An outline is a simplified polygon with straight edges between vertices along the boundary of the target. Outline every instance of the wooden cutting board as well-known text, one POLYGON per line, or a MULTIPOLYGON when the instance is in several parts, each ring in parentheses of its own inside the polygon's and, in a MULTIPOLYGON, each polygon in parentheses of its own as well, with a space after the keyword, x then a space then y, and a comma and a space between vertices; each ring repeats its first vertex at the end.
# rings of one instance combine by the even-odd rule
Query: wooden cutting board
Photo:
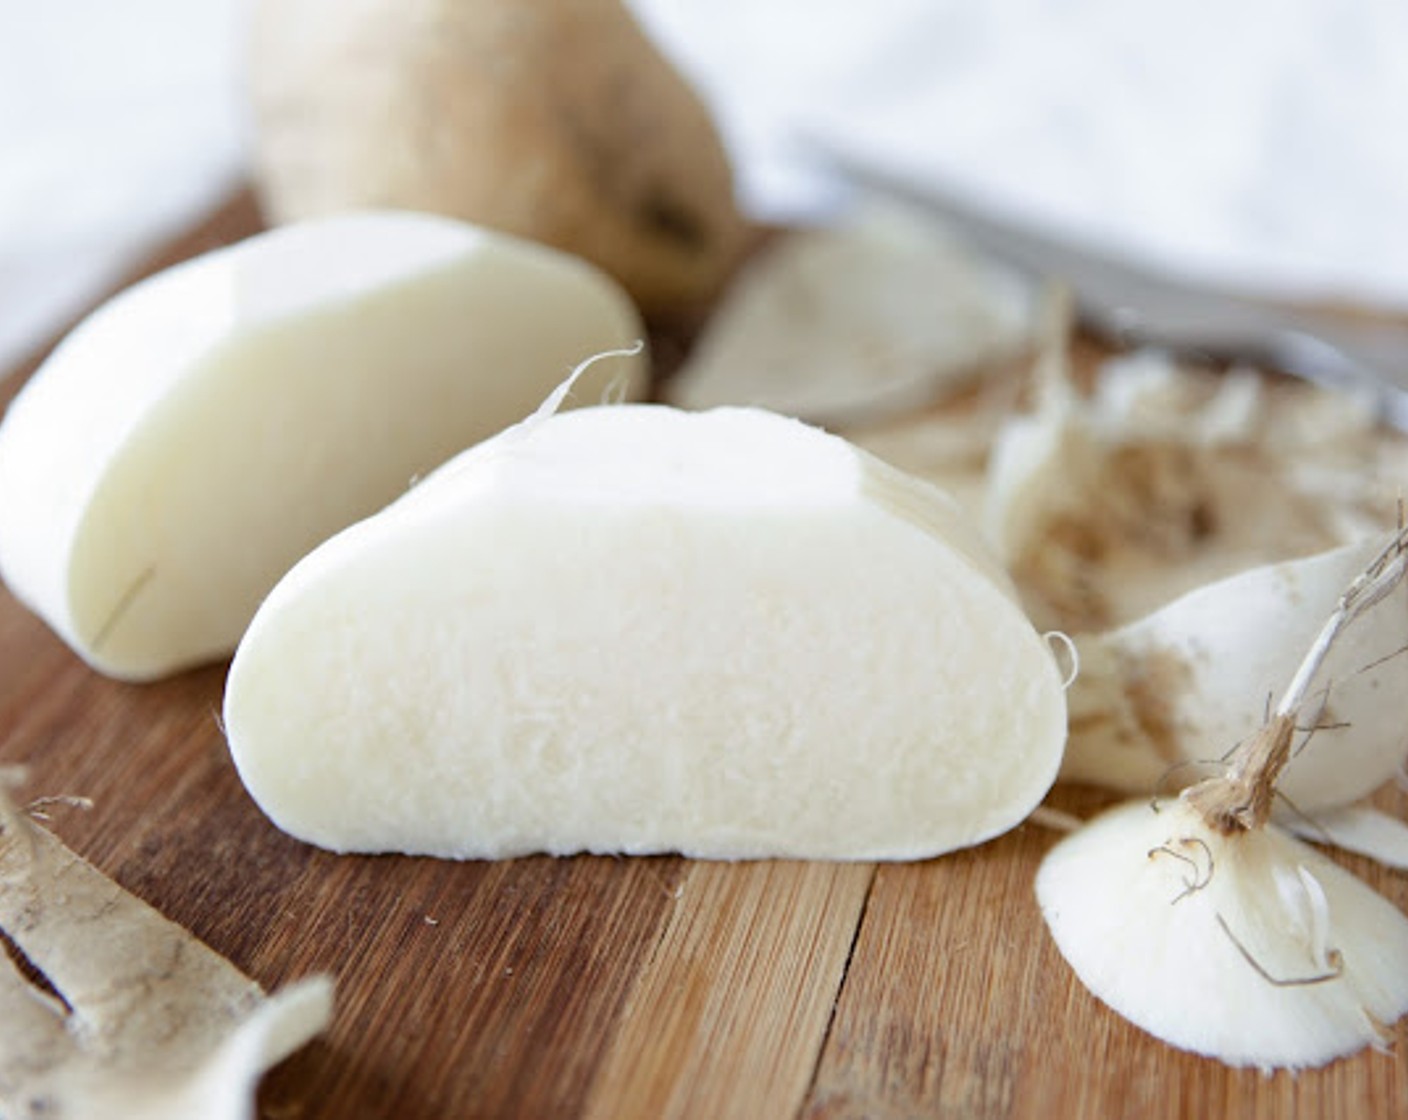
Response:
MULTIPOLYGON (((0 762, 29 768, 25 797, 68 792, 92 798, 92 810, 60 809, 51 825, 71 846, 272 989, 314 971, 334 975, 339 996, 332 1031, 267 1078, 260 1104, 268 1118, 700 1118, 772 1118, 1031 1117, 1408 1117, 1408 1027, 1400 1024, 1391 1053, 1369 1052, 1299 1076, 1230 1070, 1159 1044, 1099 1005, 1076 981, 1047 936, 1032 894, 1033 873, 1054 835, 1032 824, 979 848, 918 864, 703 863, 674 858, 533 858, 497 863, 330 855, 289 839, 269 824, 241 789, 218 727, 223 664, 144 687, 119 684, 94 674, 6 593, 0 593, 0 762)), ((258 217, 243 196, 148 266, 147 270, 257 230, 258 217)), ((1408 911, 1408 877, 1347 857, 1343 862, 1408 911)), ((1085 813, 1097 803, 1090 793, 1058 791, 1055 804, 1085 813)), ((15 372, 3 390, 6 402, 30 367, 15 372)), ((1403 815, 1408 798, 1394 793, 1383 803, 1403 815)))

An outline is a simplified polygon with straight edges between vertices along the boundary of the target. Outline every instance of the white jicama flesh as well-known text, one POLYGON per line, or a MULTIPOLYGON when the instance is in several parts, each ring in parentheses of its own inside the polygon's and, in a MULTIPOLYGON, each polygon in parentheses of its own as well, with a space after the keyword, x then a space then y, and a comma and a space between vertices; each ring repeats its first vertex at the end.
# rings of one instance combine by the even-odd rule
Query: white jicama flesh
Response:
MULTIPOLYGON (((313 545, 392 500, 417 476, 519 419, 578 363, 597 352, 629 346, 642 336, 638 315, 620 287, 593 267, 559 252, 443 218, 372 211, 287 227, 175 266, 119 294, 77 327, 19 393, 0 427, 0 574, 18 598, 40 615, 91 665, 118 678, 150 679, 230 652, 263 595, 313 545)), ((578 395, 599 400, 610 377, 622 379, 626 396, 644 389, 644 359, 603 365, 578 395)))
POLYGON ((1052 652, 1021 611, 1011 586, 949 497, 813 427, 754 409, 722 409, 695 414, 660 406, 617 405, 537 418, 460 456, 386 510, 336 536, 300 562, 266 599, 234 657, 227 685, 223 722, 245 786, 274 822, 297 837, 339 851, 397 851, 453 857, 504 857, 530 852, 680 852, 700 857, 921 858, 979 842, 1013 827, 1037 805, 1053 781, 1066 732, 1062 679, 1052 652))
MULTIPOLYGON (((1132 624, 1107 633, 1077 636, 1081 672, 1068 694, 1072 729, 1061 776, 1139 793, 1185 785, 1201 776, 1229 749, 1253 735, 1265 723, 1268 701, 1291 679, 1311 642, 1347 586, 1385 546, 1381 536, 1312 557, 1253 569, 1195 590, 1132 624)), ((1348 804, 1368 795, 1399 773, 1408 744, 1401 711, 1385 698, 1408 695, 1408 655, 1403 652, 1408 604, 1408 581, 1390 586, 1379 609, 1364 614, 1329 650, 1288 763, 1277 784, 1286 801, 1305 813, 1348 804)))
POLYGON ((1324 856, 1273 826, 1226 835, 1208 825, 1194 808, 1181 800, 1154 806, 1144 800, 1116 808, 1058 843, 1042 864, 1035 884, 1040 905, 1059 950, 1092 993, 1130 1021, 1172 1045, 1240 1066, 1305 1068, 1387 1041, 1386 1030, 1408 1011, 1408 921, 1391 903, 1324 856))

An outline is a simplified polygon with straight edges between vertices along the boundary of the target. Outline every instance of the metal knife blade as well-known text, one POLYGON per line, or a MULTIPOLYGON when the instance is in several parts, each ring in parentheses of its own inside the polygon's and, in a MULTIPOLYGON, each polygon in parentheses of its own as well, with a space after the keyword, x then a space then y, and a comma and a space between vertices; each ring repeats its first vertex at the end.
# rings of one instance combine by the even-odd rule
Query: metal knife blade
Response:
POLYGON ((1214 285, 1185 281, 987 208, 955 191, 887 169, 833 146, 808 141, 821 166, 862 191, 918 206, 948 221, 979 248, 1038 278, 1058 278, 1072 289, 1081 318, 1096 331, 1122 344, 1146 344, 1205 358, 1250 361, 1363 397, 1381 420, 1408 432, 1408 319, 1362 316, 1260 301, 1214 285))

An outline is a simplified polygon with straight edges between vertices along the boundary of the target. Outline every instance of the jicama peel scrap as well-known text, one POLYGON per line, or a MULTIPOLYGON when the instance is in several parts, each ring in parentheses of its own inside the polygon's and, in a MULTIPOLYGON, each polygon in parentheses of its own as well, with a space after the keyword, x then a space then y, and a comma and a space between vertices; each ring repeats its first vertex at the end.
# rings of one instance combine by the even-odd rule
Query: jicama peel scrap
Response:
POLYGON ((898 205, 871 205, 836 225, 782 234, 745 265, 706 324, 685 365, 665 387, 669 402, 697 409, 729 405, 759 406, 819 423, 859 422, 953 396, 978 381, 984 368, 1019 355, 1030 343, 1033 300, 1028 284, 1014 273, 978 257, 936 220, 898 205))
POLYGON ((1088 396, 1072 386, 1062 349, 1046 352, 1038 373, 1036 409, 1011 419, 995 441, 989 469, 985 524, 1039 626, 1075 633, 1108 630, 1148 614, 1185 593, 1249 568, 1321 552, 1392 528, 1397 494, 1407 482, 1401 438, 1375 431, 1352 403, 1309 385, 1267 387, 1259 375, 1244 369, 1219 377, 1176 367, 1166 355, 1146 352, 1103 363, 1088 396))
MULTIPOLYGON (((1043 914, 1063 956, 1092 993, 1137 1025, 1176 1046, 1238 1066, 1309 1068, 1388 1040, 1390 1028, 1408 1011, 1408 918, 1368 886, 1271 822, 1283 775, 1306 734, 1325 734, 1327 669, 1332 652, 1357 629, 1386 614, 1402 635, 1404 612, 1392 597, 1406 580, 1408 533, 1400 530, 1347 586, 1259 729, 1231 752, 1220 773, 1186 789, 1174 801, 1131 803, 1113 810, 1059 842, 1043 861, 1035 886, 1043 914)), ((1403 660, 1408 651, 1400 645, 1381 665, 1403 660)))
POLYGON ((59 999, 35 986, 0 947, 0 1116, 40 1120, 86 1120, 91 1117, 141 1117, 145 1120, 243 1120, 254 1115, 254 1092, 261 1075, 324 1030, 331 1016, 332 988, 326 978, 307 978, 267 998, 258 985, 193 936, 112 882, 12 805, 0 784, 0 929, 58 993, 59 999))
MULTIPOLYGON (((639 317, 619 286, 588 264, 552 250, 439 217, 373 211, 287 227, 177 265, 117 295, 74 329, 17 396, 0 426, 0 572, 12 591, 93 666, 118 678, 149 679, 231 652, 263 594, 310 547, 401 494, 414 478, 522 417, 583 358, 640 339, 639 317)), ((577 390, 598 401, 613 378, 628 397, 644 387, 644 359, 631 356, 599 367, 577 390)))
POLYGON ((1278 814, 1278 820, 1288 831, 1305 839, 1370 857, 1382 865, 1408 871, 1408 823, 1368 804, 1350 804, 1308 814, 1301 811, 1286 811, 1278 814))
POLYGON ((1056 772, 1066 727, 1061 671, 971 525, 946 495, 805 424, 751 408, 688 413, 666 407, 619 405, 536 418, 450 462, 392 506, 333 538, 300 562, 267 598, 237 651, 227 683, 223 725, 245 786, 274 822, 293 835, 338 851, 398 851, 456 857, 503 857, 529 852, 681 852, 701 857, 922 858, 981 841, 1016 825, 1041 800, 1056 772))
MULTIPOLYGON (((1372 563, 1384 544, 1381 536, 1310 557, 1253 569, 1194 590, 1144 618, 1106 633, 1076 636, 1082 671, 1070 690, 1071 737, 1063 765, 1063 777, 1135 792, 1171 791, 1204 775, 1232 746, 1251 737, 1264 723, 1270 698, 1286 685, 1350 581, 1372 563)), ((1399 655, 1408 641, 1408 583, 1399 581, 1386 592, 1381 608, 1368 612, 1327 650, 1303 728, 1296 733, 1292 755, 1277 785, 1285 800, 1306 813, 1346 805, 1368 795, 1398 774, 1408 750, 1408 727, 1394 698, 1408 696, 1408 655, 1399 655)))

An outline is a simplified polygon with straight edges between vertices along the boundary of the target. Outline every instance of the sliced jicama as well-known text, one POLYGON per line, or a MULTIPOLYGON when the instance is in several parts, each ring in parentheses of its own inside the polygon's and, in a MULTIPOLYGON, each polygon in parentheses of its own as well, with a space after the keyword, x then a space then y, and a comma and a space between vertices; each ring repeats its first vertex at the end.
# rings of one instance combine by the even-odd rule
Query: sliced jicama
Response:
MULTIPOLYGON (((518 419, 584 358, 640 338, 639 317, 621 289, 596 268, 552 250, 438 217, 367 212, 285 228, 183 263, 129 289, 92 314, 66 339, 17 397, 0 428, 0 572, 12 590, 91 664, 115 676, 142 680, 230 652, 262 596, 295 560, 324 537, 393 500, 418 475, 518 419)), ((620 378, 628 395, 643 387, 642 360, 605 364, 578 395, 597 401, 610 378, 620 378)))
POLYGON ((972 528, 947 496, 812 427, 755 409, 723 409, 694 414, 659 406, 621 405, 538 418, 458 457, 386 510, 334 537, 298 564, 265 600, 236 654, 227 685, 224 721, 234 759, 249 792, 280 828, 330 849, 498 858, 533 851, 683 852, 704 857, 919 858, 975 843, 1012 827, 1038 803, 1053 780, 1066 731, 1061 672, 972 528))
MULTIPOLYGON (((1212 763, 1263 725, 1270 699, 1284 687, 1348 584, 1384 547, 1383 536, 1311 557, 1262 567, 1201 587, 1140 620, 1107 633, 1076 637, 1082 671, 1069 692, 1071 733, 1062 777, 1138 792, 1178 788, 1208 772, 1194 763, 1212 763)), ((1398 773, 1408 746, 1408 730, 1394 698, 1408 695, 1408 582, 1395 582, 1381 607, 1363 616, 1328 652, 1318 687, 1279 787, 1286 800, 1304 813, 1346 804, 1366 796, 1398 773)))
POLYGON ((1041 908, 1062 955, 1092 993, 1134 1023, 1172 1045, 1240 1066, 1310 1068, 1386 1040, 1385 1029, 1408 1011, 1408 921, 1392 904, 1324 856, 1273 826, 1225 836, 1183 800, 1154 806, 1144 801, 1120 806, 1059 842, 1040 866, 1036 887, 1041 908))

